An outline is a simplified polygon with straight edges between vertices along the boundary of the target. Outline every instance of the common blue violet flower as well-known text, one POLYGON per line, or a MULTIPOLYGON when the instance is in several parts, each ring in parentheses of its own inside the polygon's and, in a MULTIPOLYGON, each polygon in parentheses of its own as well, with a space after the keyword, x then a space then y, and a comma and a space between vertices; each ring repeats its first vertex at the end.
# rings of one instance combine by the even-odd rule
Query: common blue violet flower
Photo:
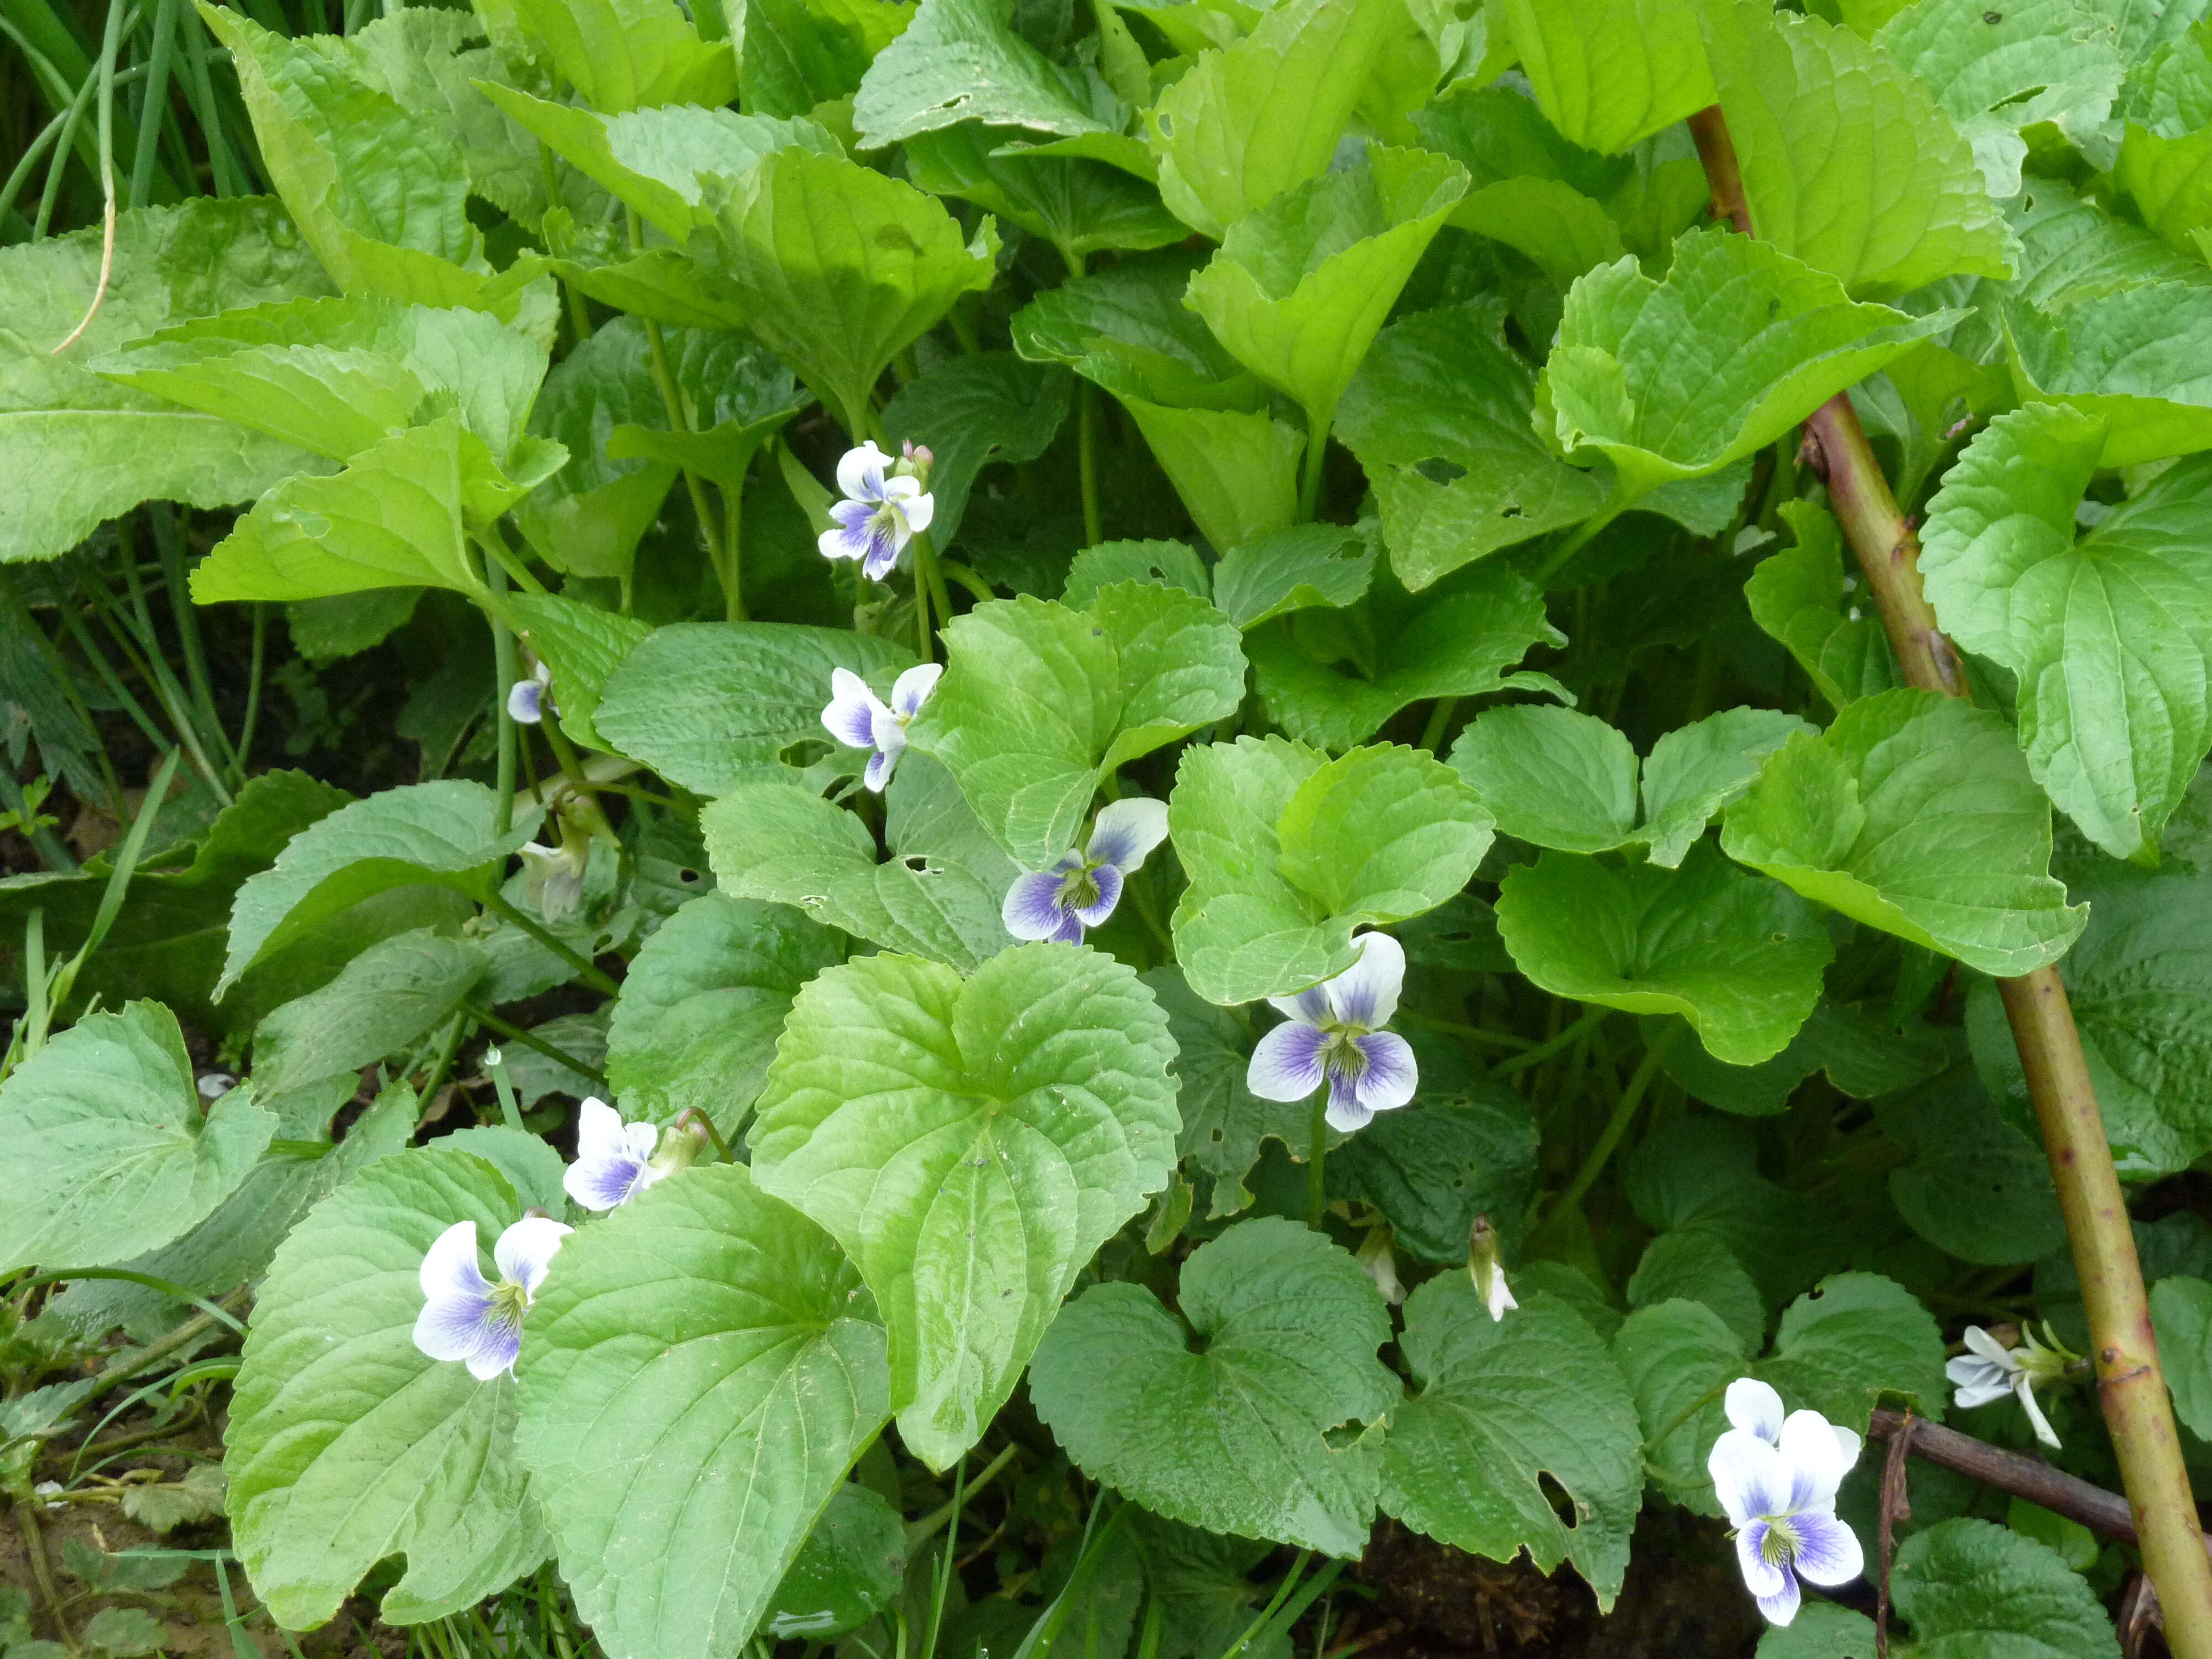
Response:
POLYGON ((863 778, 867 788, 878 793, 887 786, 907 741, 906 728, 931 696, 943 672, 942 665, 923 664, 903 672, 894 684, 890 703, 887 707, 857 674, 841 667, 832 671, 832 699, 821 715, 823 726, 841 742, 852 747, 873 750, 863 778))
POLYGON ((541 723, 544 715, 552 706, 550 696, 550 671, 542 660, 535 663, 530 678, 516 680, 509 686, 507 700, 507 711, 510 719, 519 723, 534 725, 541 723))
POLYGON ((1048 870, 1020 874, 1007 891, 1001 915, 1009 933, 1019 939, 1080 943, 1087 928, 1103 925, 1115 909, 1127 876, 1140 867, 1147 855, 1167 835, 1167 806, 1159 800, 1135 796, 1108 804, 1097 814, 1085 849, 1068 852, 1048 870))
POLYGON ((1326 1121, 1341 1133, 1357 1130, 1370 1121, 1374 1112, 1404 1106, 1414 1095, 1419 1073, 1412 1048, 1401 1036, 1383 1029, 1395 1012, 1404 976, 1403 947, 1387 934, 1370 932, 1355 936, 1360 959, 1338 976, 1291 997, 1268 999, 1288 1019, 1261 1036, 1249 1062, 1246 1087, 1261 1098, 1286 1102, 1304 1099, 1326 1082, 1330 1091, 1326 1121))
POLYGON ((886 474, 893 460, 870 441, 847 453, 837 465, 837 483, 843 498, 828 509, 837 527, 822 533, 817 541, 820 550, 828 559, 861 559, 865 575, 878 581, 890 573, 911 537, 927 529, 933 515, 933 499, 916 477, 886 474))
POLYGON ((487 1381, 513 1369, 519 1350, 522 1317, 545 1277, 551 1259, 572 1228, 544 1217, 527 1217, 504 1230, 492 1251, 501 1279, 493 1285, 480 1272, 475 1223, 458 1222, 441 1234, 425 1255, 419 1279, 427 1301, 413 1328, 414 1346, 434 1360, 465 1362, 472 1376, 487 1381))
POLYGON ((1805 1409, 1784 1416, 1782 1399, 1771 1386, 1751 1377, 1732 1382, 1724 1399, 1731 1428, 1718 1437, 1708 1458, 1708 1473, 1735 1532, 1740 1569, 1764 1616, 1774 1625, 1790 1625, 1801 1606, 1800 1579, 1822 1586, 1843 1584, 1863 1571, 1863 1549, 1850 1528, 1834 1514, 1838 1487, 1860 1455, 1860 1437, 1830 1423, 1819 1413, 1805 1409))
POLYGON ((659 1136, 651 1123, 624 1123, 617 1111, 595 1097, 581 1102, 575 1161, 564 1172, 563 1187, 568 1196, 585 1209, 602 1212, 611 1211, 642 1192, 662 1175, 651 1163, 659 1136))

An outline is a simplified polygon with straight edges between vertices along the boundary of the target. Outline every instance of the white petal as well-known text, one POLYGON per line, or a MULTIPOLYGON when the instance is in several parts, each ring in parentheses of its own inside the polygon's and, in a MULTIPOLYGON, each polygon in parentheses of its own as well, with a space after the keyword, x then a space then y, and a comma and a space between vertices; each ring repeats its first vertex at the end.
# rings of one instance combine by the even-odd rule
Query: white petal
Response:
POLYGON ((1390 935, 1368 931, 1354 937, 1361 953, 1358 962, 1323 986, 1338 1022, 1372 1029, 1386 1024, 1395 1012, 1404 978, 1405 959, 1402 947, 1390 935))
POLYGON ((2036 1400, 2033 1389, 2027 1376, 2024 1373, 2020 1379, 2015 1390, 2031 1420, 2039 1440, 2050 1448, 2057 1449, 2061 1448, 2061 1442, 2051 1427, 2036 1400))
POLYGON ((623 1121, 617 1110, 598 1097, 587 1097, 580 1103, 577 1134, 577 1146, 579 1160, 601 1160, 620 1154, 628 1149, 623 1121))
POLYGON ((933 694, 944 671, 943 664, 925 663, 907 670, 899 676, 894 684, 890 702, 893 712, 903 720, 910 720, 933 694))
POLYGON ((544 1279, 550 1261, 572 1228, 566 1224, 542 1217, 527 1217, 506 1229, 494 1247, 494 1258, 506 1280, 520 1285, 526 1292, 533 1296, 544 1279))
POLYGON ((1741 1529, 1756 1519, 1784 1512, 1790 1487, 1790 1472, 1778 1450, 1758 1435, 1741 1430, 1730 1430, 1718 1437, 1708 1457, 1708 1473, 1717 1497, 1733 1525, 1741 1529))
POLYGON ((1985 1330, 1978 1327, 1969 1327, 1963 1334, 1963 1341, 1971 1352, 2002 1370, 2008 1376, 2021 1370, 2021 1362, 2012 1351, 2005 1347, 1985 1330))
POLYGON ((882 497, 887 501, 902 502, 921 495, 921 488, 919 479, 908 473, 888 477, 883 481, 882 497))
POLYGON ((822 714, 823 726, 840 742, 854 748, 872 747, 878 716, 888 718, 889 712, 860 676, 839 667, 831 675, 833 697, 822 714))
POLYGON ((1086 852, 1091 862, 1113 866, 1127 873, 1139 868, 1151 851, 1157 848, 1168 835, 1168 808, 1166 803, 1151 798, 1132 797, 1106 804, 1097 813, 1086 852))
POLYGON ((1505 1311, 1517 1309, 1517 1303, 1511 1294, 1503 1269, 1493 1267, 1490 1291, 1486 1302, 1487 1311, 1494 1322, 1501 1322, 1505 1311))
POLYGON ((1371 1032, 1353 1040, 1367 1061, 1367 1069, 1356 1081, 1361 1104, 1370 1112, 1398 1109, 1410 1103, 1418 1087, 1418 1066, 1413 1049, 1404 1038, 1391 1031, 1371 1032))
POLYGON ((1835 1586, 1859 1577, 1864 1570, 1863 1552, 1851 1528, 1830 1512, 1823 1511, 1795 1516, 1790 1523, 1796 1542, 1790 1564, 1796 1573, 1816 1585, 1835 1586))
POLYGON ((1778 1443, 1784 1418, 1784 1407, 1779 1394, 1770 1385, 1756 1378, 1744 1377, 1730 1384, 1725 1395, 1725 1413, 1733 1427, 1754 1435, 1771 1444, 1778 1443))
POLYGON ((1248 1065, 1247 1089, 1262 1099, 1286 1102, 1305 1099, 1323 1084, 1321 1053, 1328 1039, 1316 1027, 1297 1021, 1286 1021, 1261 1035, 1248 1065))
POLYGON ((472 1221, 461 1221, 445 1229, 427 1251, 417 1276, 424 1297, 434 1304, 488 1297, 490 1286, 479 1268, 476 1226, 472 1221))
POLYGON ((896 509, 899 516, 912 532, 920 533, 927 530, 933 520, 933 494, 921 494, 899 502, 896 509))
POLYGON ((1766 1559, 1760 1547, 1770 1530, 1765 1522, 1756 1520, 1739 1530, 1735 1540, 1740 1569, 1747 1586, 1755 1596, 1764 1597, 1779 1593, 1788 1576, 1785 1568, 1766 1559))
POLYGON ((1832 1426, 1820 1413, 1806 1409, 1791 1413, 1783 1425, 1778 1445, 1782 1460, 1790 1469, 1792 1479, 1791 1511, 1832 1508, 1837 1489, 1856 1460, 1858 1446, 1854 1435, 1848 1459, 1832 1426))
POLYGON ((1272 997, 1266 999, 1270 1006, 1288 1018, 1318 1026, 1330 1020, 1332 1017, 1325 987, 1317 985, 1288 997, 1272 997))
POLYGON ((424 1356, 439 1362, 474 1361, 483 1353, 495 1328, 488 1292, 478 1298, 431 1299, 421 1310, 412 1329, 412 1343, 424 1356))
POLYGON ((1771 1595, 1757 1596, 1756 1601, 1760 1612, 1771 1623, 1778 1626, 1787 1626, 1793 1621, 1801 1606, 1802 1594, 1796 1576, 1784 1570, 1781 1589, 1771 1595))
POLYGON ((1030 872, 1015 878, 1002 902, 1002 921, 1010 934, 1021 940, 1037 941, 1058 939, 1064 931, 1068 917, 1058 897, 1061 878, 1054 872, 1030 872))
POLYGON ((841 494, 848 499, 871 502, 883 499, 883 471, 891 459, 870 440, 845 453, 836 466, 836 480, 841 494))

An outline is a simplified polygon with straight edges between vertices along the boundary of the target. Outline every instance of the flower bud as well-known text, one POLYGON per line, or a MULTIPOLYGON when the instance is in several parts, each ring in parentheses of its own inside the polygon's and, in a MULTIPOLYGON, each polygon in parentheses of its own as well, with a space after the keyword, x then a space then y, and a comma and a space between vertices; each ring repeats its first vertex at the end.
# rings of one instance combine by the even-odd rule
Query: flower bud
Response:
POLYGON ((902 441, 901 458, 894 463, 891 471, 893 476, 912 477, 927 490, 934 458, 932 450, 925 445, 916 445, 910 440, 902 441))
POLYGON ((1494 1322, 1501 1321, 1505 1311, 1518 1307, 1510 1291, 1498 1255, 1498 1236, 1486 1214, 1477 1215, 1470 1229, 1468 1268, 1470 1279, 1494 1322))
POLYGON ((671 1126, 664 1130, 657 1148, 647 1164, 657 1180, 689 1168, 712 1144, 708 1126, 688 1109, 671 1126))

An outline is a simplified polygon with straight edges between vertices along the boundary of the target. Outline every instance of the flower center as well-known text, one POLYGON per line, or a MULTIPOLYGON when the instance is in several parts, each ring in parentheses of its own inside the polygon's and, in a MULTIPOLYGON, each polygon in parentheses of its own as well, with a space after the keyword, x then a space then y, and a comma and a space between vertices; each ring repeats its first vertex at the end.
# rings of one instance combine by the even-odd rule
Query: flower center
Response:
POLYGON ((1331 1076, 1353 1081, 1363 1077, 1370 1063, 1367 1055, 1356 1041, 1362 1029, 1352 1026, 1330 1027, 1322 1055, 1322 1068, 1331 1076))
POLYGON ((1056 899, 1061 908, 1070 909, 1083 908, 1096 905, 1099 902, 1100 893, 1095 873, 1098 865, 1085 862, 1062 878, 1056 899))
POLYGON ((529 1293, 522 1285, 513 1280, 502 1279, 492 1287, 488 1303, 488 1318, 491 1323, 518 1328, 530 1304, 529 1293))
POLYGON ((1771 1565, 1779 1566, 1787 1565, 1796 1553, 1798 1543, 1794 1529, 1785 1517, 1770 1517, 1767 1522, 1767 1529, 1759 1547, 1759 1554, 1771 1565))
POLYGON ((879 505, 868 521, 871 530, 895 537, 904 526, 904 520, 896 501, 885 500, 879 505))

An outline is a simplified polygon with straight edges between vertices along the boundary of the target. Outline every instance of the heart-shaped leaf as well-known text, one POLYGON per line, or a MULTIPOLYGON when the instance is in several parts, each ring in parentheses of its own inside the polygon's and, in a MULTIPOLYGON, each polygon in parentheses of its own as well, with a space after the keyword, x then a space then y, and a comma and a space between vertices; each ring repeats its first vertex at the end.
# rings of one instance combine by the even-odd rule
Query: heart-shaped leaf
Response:
POLYGON ((1025 945, 990 959, 966 981, 945 965, 886 953, 828 969, 799 992, 759 1102, 752 1168, 762 1187, 792 1203, 839 1239, 874 1292, 890 1334, 891 1393, 906 1446, 940 1469, 972 1445, 1009 1394, 1085 1261, 1169 1179, 1177 1124, 1165 1018, 1131 969, 1086 947, 1025 945))

